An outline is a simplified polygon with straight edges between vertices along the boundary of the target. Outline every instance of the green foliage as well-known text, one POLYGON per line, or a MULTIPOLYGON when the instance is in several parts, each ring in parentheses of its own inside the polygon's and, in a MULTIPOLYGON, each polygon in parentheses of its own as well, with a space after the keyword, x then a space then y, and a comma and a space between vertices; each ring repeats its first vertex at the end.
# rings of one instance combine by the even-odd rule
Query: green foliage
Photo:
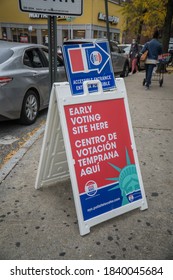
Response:
POLYGON ((166 14, 166 8, 168 1, 169 0, 130 0, 126 2, 125 1, 123 9, 123 13, 126 19, 126 31, 130 30, 130 32, 138 37, 142 34, 142 35, 146 36, 151 37, 153 31, 156 27, 159 28, 163 27, 164 21, 166 14))

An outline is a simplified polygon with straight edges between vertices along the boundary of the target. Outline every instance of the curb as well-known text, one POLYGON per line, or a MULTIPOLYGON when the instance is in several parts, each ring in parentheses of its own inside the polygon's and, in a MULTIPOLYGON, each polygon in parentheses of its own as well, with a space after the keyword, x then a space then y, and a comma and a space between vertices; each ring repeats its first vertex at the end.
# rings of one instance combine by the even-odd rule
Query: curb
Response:
POLYGON ((26 153, 28 150, 36 141, 40 136, 40 135, 44 133, 45 128, 45 124, 43 125, 42 125, 28 141, 24 144, 22 148, 20 148, 16 154, 4 165, 0 171, 0 185, 2 182, 8 175, 11 171, 22 158, 26 153))

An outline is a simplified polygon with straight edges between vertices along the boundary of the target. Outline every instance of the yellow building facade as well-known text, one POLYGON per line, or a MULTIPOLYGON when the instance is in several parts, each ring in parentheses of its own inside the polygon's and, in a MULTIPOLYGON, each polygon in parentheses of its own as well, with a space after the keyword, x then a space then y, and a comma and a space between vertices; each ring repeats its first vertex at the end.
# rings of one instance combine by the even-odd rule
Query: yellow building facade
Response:
MULTIPOLYGON (((44 44, 48 43, 48 22, 47 15, 32 13, 28 13, 20 11, 19 4, 19 0, 1 0, 0 7, 0 39, 11 40, 9 41, 26 42, 39 43, 44 44)), ((71 39, 82 38, 106 38, 106 21, 105 4, 105 0, 83 0, 83 12, 82 16, 77 17, 61 16, 57 16, 57 45, 62 45, 64 39, 67 38, 71 39)), ((124 19, 122 13, 121 0, 108 0, 109 21, 110 39, 115 40, 121 42, 122 40, 123 29, 124 19)), ((57 0, 57 6, 59 1, 57 0)))

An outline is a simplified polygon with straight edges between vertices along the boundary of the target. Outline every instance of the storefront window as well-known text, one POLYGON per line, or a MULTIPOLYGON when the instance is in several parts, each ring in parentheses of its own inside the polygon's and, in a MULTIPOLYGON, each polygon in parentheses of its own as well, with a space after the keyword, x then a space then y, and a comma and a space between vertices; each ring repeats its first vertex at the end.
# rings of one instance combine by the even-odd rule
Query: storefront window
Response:
POLYGON ((7 40, 7 35, 6 28, 2 28, 2 38, 3 40, 7 40))
POLYGON ((119 42, 120 40, 120 34, 119 33, 115 33, 114 36, 114 41, 119 42))
POLYGON ((73 33, 73 38, 76 39, 81 38, 85 38, 85 30, 74 30, 73 33))
POLYGON ((37 38, 36 31, 34 28, 32 31, 28 31, 28 29, 24 28, 12 28, 11 31, 12 35, 12 39, 14 42, 29 43, 27 42, 32 43, 37 43, 37 38))
POLYGON ((107 38, 107 32, 104 32, 103 34, 103 38, 107 38))
POLYGON ((69 39, 69 32, 66 28, 66 30, 62 30, 62 37, 63 41, 67 41, 65 40, 69 39))
POLYGON ((44 30, 41 30, 42 37, 42 41, 44 45, 48 46, 48 30, 42 29, 44 30))
POLYGON ((98 38, 102 38, 103 36, 103 32, 102 31, 98 31, 98 38))
POLYGON ((98 38, 98 31, 94 30, 93 37, 94 38, 98 38))

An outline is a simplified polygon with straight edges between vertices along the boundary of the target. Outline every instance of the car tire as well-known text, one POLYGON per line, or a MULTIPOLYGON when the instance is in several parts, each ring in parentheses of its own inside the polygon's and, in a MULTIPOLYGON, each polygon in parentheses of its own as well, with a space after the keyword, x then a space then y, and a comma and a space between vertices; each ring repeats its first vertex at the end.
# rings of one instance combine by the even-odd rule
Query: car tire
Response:
POLYGON ((127 61, 124 65, 123 71, 120 76, 123 77, 127 77, 129 73, 129 64, 127 61))
POLYGON ((21 123, 26 125, 30 125, 34 123, 35 122, 38 115, 39 109, 39 101, 38 96, 33 90, 29 90, 26 94, 23 101, 21 113, 20 120, 21 123))

